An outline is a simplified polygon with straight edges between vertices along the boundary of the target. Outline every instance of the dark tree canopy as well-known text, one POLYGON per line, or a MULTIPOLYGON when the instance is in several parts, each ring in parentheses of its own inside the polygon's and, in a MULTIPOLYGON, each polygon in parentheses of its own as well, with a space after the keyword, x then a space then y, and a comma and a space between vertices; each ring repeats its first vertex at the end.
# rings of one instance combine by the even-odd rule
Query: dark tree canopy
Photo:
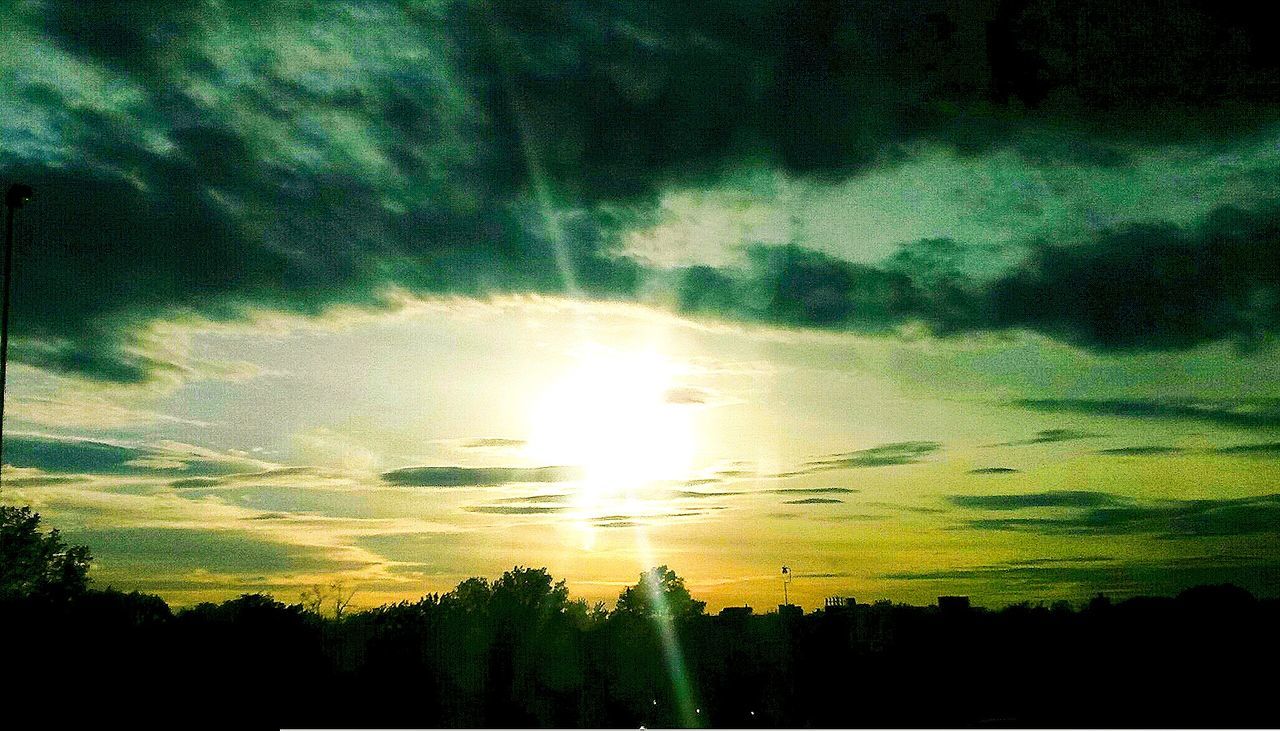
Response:
POLYGON ((56 528, 44 533, 40 528, 40 516, 28 507, 0 506, 0 598, 62 598, 82 594, 87 586, 87 577, 91 556, 87 546, 66 546, 56 528))
POLYGON ((637 584, 624 590, 617 601, 616 611, 622 614, 650 617, 663 616, 680 619, 702 615, 705 610, 706 602, 693 599, 685 585, 684 580, 665 564, 642 573, 637 584))

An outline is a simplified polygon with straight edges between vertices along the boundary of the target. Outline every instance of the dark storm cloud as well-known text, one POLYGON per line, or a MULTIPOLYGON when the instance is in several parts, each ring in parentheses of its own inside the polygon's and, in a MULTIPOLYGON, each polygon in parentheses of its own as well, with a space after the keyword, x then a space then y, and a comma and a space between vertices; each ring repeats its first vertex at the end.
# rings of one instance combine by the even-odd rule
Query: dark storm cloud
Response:
POLYGON ((1280 258, 1274 255, 1280 239, 1280 210, 1269 206, 1252 211, 1220 207, 1197 226, 1182 229, 1169 224, 1137 224, 1101 234, 1091 243, 1077 246, 1041 245, 1019 269, 992 284, 987 296, 992 327, 1030 328, 1081 346, 1105 350, 1183 348, 1227 337, 1249 347, 1275 331, 1280 323, 1280 258))
POLYGON ((795 246, 754 246, 747 251, 748 263, 742 269, 724 270, 702 266, 690 268, 681 273, 676 288, 677 307, 684 313, 792 326, 847 329, 870 333, 884 333, 920 316, 922 311, 921 294, 907 275, 845 261, 795 246))
POLYGON ((550 483, 571 481, 579 477, 579 471, 573 468, 554 466, 530 468, 510 467, 423 466, 403 468, 382 473, 383 481, 393 485, 431 487, 477 487, 519 483, 550 483))
POLYGON ((1027 439, 1013 441, 996 444, 990 446, 1026 446, 1030 445, 1096 438, 1103 435, 1071 429, 1058 428, 1039 431, 1036 435, 1027 439))
MULTIPOLYGON (((840 3, 819 1, 596 3, 550 0, 514 3, 322 3, 303 12, 246 2, 95 3, 65 0, 15 9, 10 24, 87 65, 88 90, 55 87, 39 74, 13 74, 16 132, 6 136, 3 174, 37 187, 40 240, 25 253, 15 285, 15 359, 118 383, 186 373, 186 364, 140 346, 137 331, 148 318, 185 314, 232 320, 252 306, 311 315, 334 303, 372 304, 387 283, 421 292, 483 296, 532 291, 633 299, 644 271, 616 255, 618 234, 648 214, 620 214, 609 202, 643 205, 668 186, 704 184, 745 166, 770 166, 798 176, 837 180, 901 158, 904 144, 928 140, 968 154, 1011 145, 1027 155, 1120 164, 1116 143, 1187 143, 1255 132, 1277 119, 1279 59, 1262 12, 1190 2, 982 2, 840 3), (1071 140, 1028 148, 1028 139, 1071 140)), ((1026 327, 1095 349, 1181 347, 1222 337, 1251 342, 1276 326, 1276 268, 1265 218, 1235 229, 1220 220, 1187 232, 1159 226, 1107 233, 1088 246, 1044 245, 1015 274, 980 286, 948 274, 855 264, 797 247, 755 248, 745 269, 677 271, 675 304, 684 312, 796 326, 884 332, 917 320, 943 333, 1026 327)))
MULTIPOLYGON (((1280 327, 1280 258, 1273 254, 1280 241, 1280 209, 1270 203, 1250 211, 1222 206, 1196 225, 1135 224, 1098 233, 1088 242, 1034 242, 1025 261, 992 280, 979 282, 925 257, 895 258, 877 266, 849 262, 795 246, 749 247, 745 266, 726 269, 695 267, 682 272, 676 286, 678 308, 687 313, 791 326, 837 329, 873 334, 891 332, 913 322, 923 323, 939 334, 1026 329, 1083 347, 1103 351, 1179 349, 1226 338, 1246 348, 1260 343, 1280 327)), ((936 247, 945 242, 918 242, 936 247)))
POLYGON ((970 529, 1016 531, 1055 535, 1149 535, 1163 539, 1237 536, 1280 533, 1280 494, 1228 499, 1176 500, 1140 502, 1102 493, 1080 492, 1062 492, 1025 495, 971 496, 951 496, 951 503, 967 508, 1007 511, 1049 507, 1075 509, 1066 516, 1045 517, 987 518, 967 520, 964 525, 970 529))
POLYGON ((42 435, 17 434, 5 437, 5 464, 14 467, 36 468, 45 472, 60 473, 146 476, 191 475, 196 477, 234 473, 255 466, 253 462, 237 458, 183 451, 179 448, 122 445, 83 439, 62 438, 42 435))
POLYGON ((1012 402, 1015 406, 1038 411, 1078 413, 1097 415, 1151 419, 1178 419, 1197 420, 1225 426, 1268 429, 1280 427, 1280 400, 1268 399, 1229 401, 1175 400, 1105 400, 1076 399, 1032 399, 1012 402))
POLYGON ((1012 474, 1020 472, 1020 470, 1006 467, 987 467, 968 470, 968 474, 988 474, 995 475, 1012 474))
POLYGON ((1115 504, 1118 499, 1107 493, 1088 491, 1050 491, 1034 493, 972 496, 973 495, 955 495, 948 498, 953 504, 963 508, 991 510, 1018 510, 1032 508, 1055 507, 1070 507, 1074 508, 1103 506, 1115 504))

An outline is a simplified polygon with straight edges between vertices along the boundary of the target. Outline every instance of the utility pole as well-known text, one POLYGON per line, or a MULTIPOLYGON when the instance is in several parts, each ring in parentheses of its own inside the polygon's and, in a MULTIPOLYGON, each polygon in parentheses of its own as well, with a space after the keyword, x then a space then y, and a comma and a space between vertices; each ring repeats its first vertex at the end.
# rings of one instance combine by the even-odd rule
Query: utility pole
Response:
POLYGON ((784 594, 784 605, 789 607, 788 586, 792 577, 791 571, 789 567, 785 565, 782 566, 782 571, 784 594))
POLYGON ((11 287, 15 212, 32 199, 34 193, 31 187, 20 183, 15 183, 8 188, 5 198, 5 204, 7 209, 3 269, 3 298, 0 313, 0 469, 3 465, 3 432, 4 398, 6 386, 10 299, 11 287))

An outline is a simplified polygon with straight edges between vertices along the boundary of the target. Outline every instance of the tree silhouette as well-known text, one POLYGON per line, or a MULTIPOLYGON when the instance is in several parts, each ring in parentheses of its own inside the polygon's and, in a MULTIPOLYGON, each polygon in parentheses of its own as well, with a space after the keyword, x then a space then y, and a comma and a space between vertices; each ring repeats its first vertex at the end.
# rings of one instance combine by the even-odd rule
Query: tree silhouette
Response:
POLYGON ((1024 727, 1277 726, 1272 676, 1256 671, 1280 652, 1280 602, 1231 585, 1194 587, 1173 597, 1096 598, 1078 611, 1066 603, 1020 602, 995 611, 976 606, 964 611, 880 601, 785 617, 773 612, 711 616, 667 565, 650 569, 619 595, 615 611, 569 596, 567 585, 544 569, 516 566, 495 579, 465 578, 450 593, 337 615, 325 590, 308 593, 309 604, 286 604, 260 593, 171 611, 160 597, 84 587, 88 552, 68 547, 27 508, 2 509, 0 625, 6 628, 0 675, 7 694, 35 707, 58 709, 59 721, 97 723, 97 713, 143 691, 156 719, 191 719, 193 688, 218 700, 200 707, 197 725, 297 727, 793 727, 1018 725, 1024 727), (1156 704, 1131 695, 1129 680, 1136 675, 1177 695, 1156 704))
POLYGON ((344 582, 337 580, 326 585, 316 584, 302 591, 299 599, 300 603, 305 610, 317 616, 324 616, 328 605, 327 614, 336 620, 342 620, 357 590, 348 588, 344 582))
POLYGON ((683 579, 665 564, 642 573, 637 584, 627 588, 620 594, 615 611, 621 614, 648 617, 667 616, 677 620, 702 615, 705 610, 706 602, 693 599, 686 587, 683 579))
POLYGON ((87 576, 91 555, 87 546, 67 546, 62 540, 58 529, 53 529, 46 533, 40 530, 40 516, 28 507, 0 506, 0 598, 65 598, 82 594, 87 586, 87 576))

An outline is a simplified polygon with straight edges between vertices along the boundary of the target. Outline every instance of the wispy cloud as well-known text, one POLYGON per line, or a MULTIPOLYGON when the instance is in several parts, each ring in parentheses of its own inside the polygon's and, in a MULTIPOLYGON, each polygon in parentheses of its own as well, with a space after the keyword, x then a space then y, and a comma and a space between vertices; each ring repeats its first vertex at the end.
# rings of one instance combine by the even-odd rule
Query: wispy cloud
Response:
POLYGON ((951 503, 962 508, 990 510, 1019 510, 1031 508, 1058 507, 1090 507, 1112 505, 1122 501, 1108 493, 1092 491, 1049 491, 1020 494, 978 495, 954 495, 947 498, 951 503))
POLYGON ((941 449, 941 443, 932 441, 910 441, 885 444, 865 449, 831 455, 807 462, 797 469, 777 474, 776 477, 788 477, 833 470, 890 466, 912 464, 921 462, 922 458, 941 449))
POLYGON ((770 493, 779 494, 852 494, 860 491, 856 489, 840 487, 792 487, 790 488, 779 488, 761 491, 770 493))
POLYGON ((793 505, 808 505, 831 504, 842 504, 843 500, 828 498, 806 498, 804 499, 786 501, 782 504, 793 505))
POLYGON ((526 444, 525 440, 508 438, 498 438, 490 437, 465 440, 461 445, 465 449, 519 448, 526 444))
POLYGON ((245 471, 258 471, 274 467, 274 465, 239 454, 226 453, 171 441, 161 441, 152 443, 120 442, 25 433, 5 435, 5 464, 11 467, 35 468, 48 473, 74 473, 112 475, 162 476, 169 475, 216 476, 245 471))
POLYGON ((1215 454, 1268 458, 1275 458, 1280 457, 1280 442, 1272 442, 1270 443, 1248 444, 1216 448, 1212 450, 1215 454))
POLYGON ((1035 436, 1025 439, 1011 441, 990 445, 1001 447, 1024 446, 1097 438, 1103 435, 1067 428, 1057 428, 1038 431, 1035 436))
POLYGON ((1114 456, 1155 456, 1177 454, 1187 451, 1179 447, 1152 445, 1143 445, 1141 446, 1131 446, 1098 450, 1094 453, 1101 455, 1114 456))
POLYGON ((1174 400, 1100 399, 1025 399, 1012 402, 1016 406, 1037 411, 1075 413, 1143 419, 1197 420, 1230 427, 1268 429, 1280 427, 1280 399, 1200 400, 1192 399, 1174 400))
POLYGON ((552 483, 572 481, 580 477, 580 471, 574 468, 559 466, 536 467, 532 468, 512 467, 423 466, 397 469, 382 473, 381 478, 388 484, 404 486, 435 487, 481 487, 523 483, 552 483))
POLYGON ((1141 501, 1099 492, 1065 491, 1033 493, 1021 495, 953 496, 948 499, 955 505, 969 509, 996 511, 1022 511, 1041 508, 1067 508, 1065 515, 1022 517, 973 518, 963 522, 970 529, 1010 531, 1064 535, 1147 535, 1167 539, 1239 536, 1258 534, 1280 534, 1280 494, 1223 499, 1141 501))
POLYGON ((1194 586, 1230 582, 1262 594, 1268 594, 1280 579, 1280 563, 1255 556, 1233 556, 1226 553, 1170 559, 1134 560, 1105 556, 1077 556, 1026 559, 971 566, 920 571, 900 571, 880 574, 880 578, 914 582, 928 582, 948 586, 969 584, 975 590, 987 593, 994 592, 1018 599, 1026 599, 1028 592, 1041 591, 1083 599, 1101 593, 1113 595, 1172 594, 1194 586))
POLYGON ((563 512, 569 508, 565 506, 528 505, 481 505, 467 508, 469 512, 509 515, 537 515, 563 512))

